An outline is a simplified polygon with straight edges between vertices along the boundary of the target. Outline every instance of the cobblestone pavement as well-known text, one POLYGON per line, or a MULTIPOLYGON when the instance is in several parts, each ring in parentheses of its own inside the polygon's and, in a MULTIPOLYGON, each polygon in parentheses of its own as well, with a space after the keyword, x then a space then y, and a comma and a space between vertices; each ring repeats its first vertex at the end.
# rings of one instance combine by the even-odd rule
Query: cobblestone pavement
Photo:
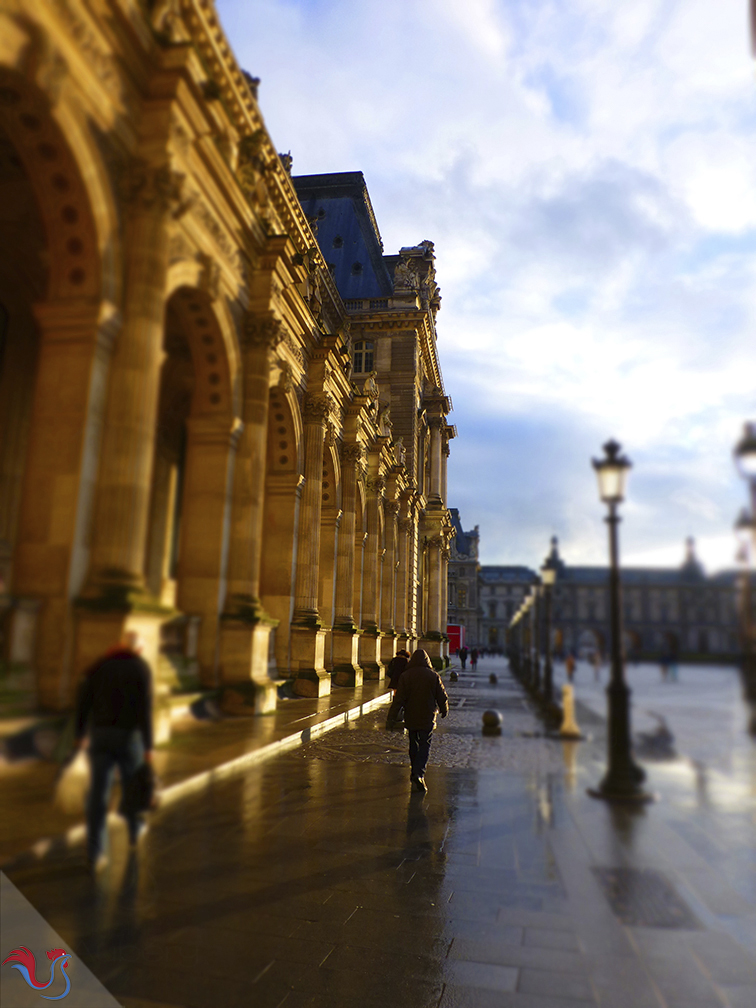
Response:
POLYGON ((213 786, 158 813, 137 859, 127 856, 121 832, 114 836, 112 864, 95 883, 72 858, 12 873, 11 879, 126 1008, 386 1008, 753 1008, 756 1003, 756 911, 753 803, 723 800, 717 788, 651 765, 648 772, 661 801, 638 810, 610 807, 584 794, 602 771, 602 721, 595 715, 593 743, 563 743, 536 736, 540 727, 501 665, 497 686, 487 685, 488 668, 449 687, 453 708, 434 738, 427 796, 410 792, 403 736, 384 732, 378 714, 213 786), (480 738, 481 712, 490 704, 505 714, 502 738, 480 738))

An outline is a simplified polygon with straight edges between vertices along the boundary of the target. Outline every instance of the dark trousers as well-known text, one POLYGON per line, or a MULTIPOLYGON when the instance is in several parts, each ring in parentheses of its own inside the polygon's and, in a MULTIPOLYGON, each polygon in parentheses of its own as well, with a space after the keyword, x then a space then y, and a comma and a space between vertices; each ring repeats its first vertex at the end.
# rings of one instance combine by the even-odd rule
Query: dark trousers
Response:
MULTIPOLYGON (((107 829, 106 820, 110 793, 112 786, 115 767, 119 768, 121 784, 123 789, 143 761, 144 752, 141 732, 137 729, 129 730, 113 727, 95 727, 90 731, 89 755, 91 769, 91 782, 87 805, 87 851, 89 859, 93 861, 107 849, 107 829)), ((140 815, 133 813, 126 818, 130 839, 136 839, 140 815)))
POLYGON ((409 730, 409 752, 411 767, 411 775, 413 779, 425 776, 424 775, 429 756, 432 736, 432 729, 430 730, 409 730))

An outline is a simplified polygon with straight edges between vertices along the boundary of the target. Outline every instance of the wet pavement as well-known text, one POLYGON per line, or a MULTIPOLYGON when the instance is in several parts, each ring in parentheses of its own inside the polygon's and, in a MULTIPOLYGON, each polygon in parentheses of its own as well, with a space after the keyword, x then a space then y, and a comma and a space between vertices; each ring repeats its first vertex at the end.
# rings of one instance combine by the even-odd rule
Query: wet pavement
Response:
POLYGON ((501 663, 487 663, 448 687, 453 708, 434 737, 425 796, 410 791, 404 736, 383 730, 384 711, 377 711, 308 744, 207 786, 158 812, 137 856, 128 856, 123 829, 114 830, 112 864, 94 881, 87 876, 75 854, 9 873, 14 883, 125 1008, 213 1008, 217 1006, 367 1008, 473 1008, 755 1008, 756 996, 756 800, 746 781, 720 770, 712 778, 684 758, 646 766, 659 801, 638 810, 608 806, 585 795, 603 770, 603 724, 596 711, 587 727, 593 741, 564 743, 538 736, 541 728, 501 663), (505 715, 502 737, 480 737, 480 715, 490 705, 505 715), (487 674, 495 669, 500 682, 489 686, 487 674))

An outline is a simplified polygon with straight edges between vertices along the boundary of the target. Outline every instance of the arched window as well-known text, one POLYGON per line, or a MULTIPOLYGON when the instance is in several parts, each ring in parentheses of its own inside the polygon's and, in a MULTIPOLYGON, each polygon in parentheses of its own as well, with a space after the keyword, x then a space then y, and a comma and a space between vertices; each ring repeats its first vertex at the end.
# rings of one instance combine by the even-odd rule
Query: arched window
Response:
POLYGON ((367 341, 361 341, 354 344, 353 357, 353 369, 354 373, 368 373, 373 370, 374 352, 374 343, 367 341))

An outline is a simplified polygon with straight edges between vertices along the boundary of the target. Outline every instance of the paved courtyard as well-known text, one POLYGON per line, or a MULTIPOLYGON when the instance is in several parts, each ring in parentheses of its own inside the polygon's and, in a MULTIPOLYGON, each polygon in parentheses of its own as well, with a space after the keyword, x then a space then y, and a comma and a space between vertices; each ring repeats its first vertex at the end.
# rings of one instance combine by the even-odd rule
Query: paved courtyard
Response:
POLYGON ((385 709, 193 794, 157 813, 138 858, 127 856, 122 831, 115 833, 112 864, 95 882, 84 873, 77 853, 11 873, 11 879, 125 1008, 298 1008, 427 1008, 752 1008, 756 1003, 756 807, 753 783, 720 769, 708 776, 683 757, 666 764, 647 764, 657 803, 638 810, 609 807, 584 793, 602 772, 604 738, 598 710, 588 717, 592 741, 564 743, 541 737, 541 727, 500 660, 448 686, 453 709, 434 737, 426 796, 410 792, 404 736, 384 731, 385 709), (481 738, 480 715, 490 705, 504 714, 503 736, 481 738))

